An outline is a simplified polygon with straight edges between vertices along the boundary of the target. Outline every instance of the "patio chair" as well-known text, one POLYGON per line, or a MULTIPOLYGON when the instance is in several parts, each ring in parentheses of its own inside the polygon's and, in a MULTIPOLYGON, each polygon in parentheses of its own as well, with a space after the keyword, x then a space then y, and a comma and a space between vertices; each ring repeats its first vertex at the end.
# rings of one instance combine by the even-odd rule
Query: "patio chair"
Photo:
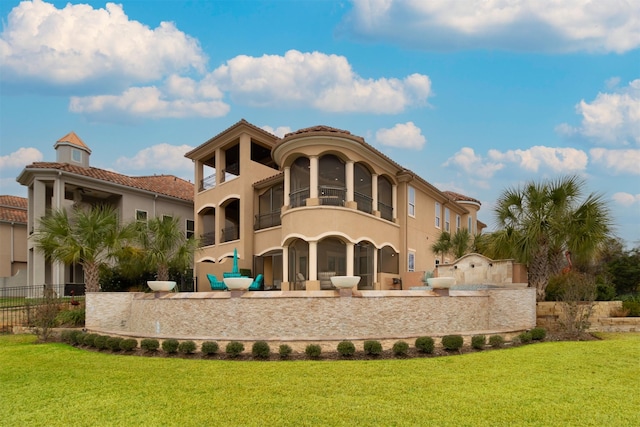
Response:
POLYGON ((261 290, 263 278, 263 276, 262 274, 258 274, 256 278, 254 279, 253 283, 249 286, 248 291, 256 291, 261 290))
POLYGON ((228 290, 227 286, 222 281, 218 281, 218 280, 215 275, 207 274, 207 277, 210 283, 211 289, 215 291, 218 290, 224 291, 228 290))
POLYGON ((300 288, 301 290, 305 290, 306 288, 306 280, 303 274, 299 272, 298 274, 297 272, 297 279, 296 283, 298 283, 300 284, 300 288))

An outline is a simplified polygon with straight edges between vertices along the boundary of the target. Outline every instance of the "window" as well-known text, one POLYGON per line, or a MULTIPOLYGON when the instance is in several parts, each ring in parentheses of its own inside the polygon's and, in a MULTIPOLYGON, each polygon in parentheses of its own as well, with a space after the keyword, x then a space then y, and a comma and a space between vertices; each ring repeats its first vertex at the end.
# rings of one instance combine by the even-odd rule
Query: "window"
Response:
POLYGON ((470 215, 468 218, 468 228, 467 226, 469 233, 470 233, 474 232, 472 230, 472 218, 470 215))
POLYGON ((187 218, 186 223, 186 236, 187 238, 191 238, 195 233, 195 221, 193 220, 188 220, 187 218))
POLYGON ((415 271, 415 252, 411 251, 409 251, 408 254, 408 271, 411 272, 415 271))
POLYGON ((441 212, 440 202, 436 202, 435 205, 435 226, 436 228, 440 228, 440 224, 441 216, 440 218, 441 212))
POLYGON ((456 231, 459 231, 461 227, 461 219, 460 215, 456 215, 456 231))
POLYGON ((445 208, 445 231, 449 232, 450 230, 450 212, 449 208, 445 208))
POLYGON ((409 185, 408 190, 408 215, 414 217, 415 215, 415 189, 409 185))
POLYGON ((147 211, 140 210, 136 210, 136 221, 141 222, 147 222, 147 211))
POLYGON ((163 222, 166 221, 170 221, 174 218, 170 215, 162 215, 162 218, 163 222))
POLYGON ((78 150, 80 149, 72 148, 71 154, 72 161, 79 163, 83 162, 82 161, 82 151, 78 150))

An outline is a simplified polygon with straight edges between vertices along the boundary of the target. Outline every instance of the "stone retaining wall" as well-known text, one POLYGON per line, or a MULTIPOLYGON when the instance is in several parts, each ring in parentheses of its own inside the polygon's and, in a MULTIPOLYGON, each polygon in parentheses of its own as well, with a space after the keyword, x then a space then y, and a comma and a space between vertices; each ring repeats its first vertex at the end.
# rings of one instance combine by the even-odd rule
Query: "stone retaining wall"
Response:
MULTIPOLYGON (((636 332, 640 331, 640 317, 611 317, 612 313, 622 308, 622 301, 598 301, 594 303, 592 312, 589 320, 591 325, 588 330, 594 332, 636 332)), ((558 329, 563 319, 563 313, 562 302, 549 302, 537 302, 537 325, 551 330, 558 329)))
POLYGON ((439 296, 431 291, 354 291, 350 297, 348 292, 328 291, 284 292, 237 292, 159 293, 89 293, 86 297, 86 328, 93 332, 141 337, 228 341, 313 342, 329 342, 347 339, 355 341, 368 339, 385 340, 407 339, 425 335, 437 337, 448 334, 466 335, 499 333, 508 334, 536 327, 535 288, 470 291, 451 291, 450 296, 439 296))

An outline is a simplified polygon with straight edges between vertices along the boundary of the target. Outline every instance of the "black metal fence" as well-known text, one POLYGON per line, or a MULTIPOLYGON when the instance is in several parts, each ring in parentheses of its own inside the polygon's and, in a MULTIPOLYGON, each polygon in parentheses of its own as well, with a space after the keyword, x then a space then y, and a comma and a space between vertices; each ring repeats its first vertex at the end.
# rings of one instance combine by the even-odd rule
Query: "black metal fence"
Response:
MULTIPOLYGON (((33 324, 35 317, 42 306, 56 304, 60 309, 64 310, 83 303, 84 297, 71 294, 68 296, 58 294, 53 286, 49 285, 41 285, 39 286, 33 286, 11 287, 0 288, 0 333, 6 333, 11 332, 13 326, 29 326, 33 324)), ((84 294, 84 288, 81 293, 84 294)))

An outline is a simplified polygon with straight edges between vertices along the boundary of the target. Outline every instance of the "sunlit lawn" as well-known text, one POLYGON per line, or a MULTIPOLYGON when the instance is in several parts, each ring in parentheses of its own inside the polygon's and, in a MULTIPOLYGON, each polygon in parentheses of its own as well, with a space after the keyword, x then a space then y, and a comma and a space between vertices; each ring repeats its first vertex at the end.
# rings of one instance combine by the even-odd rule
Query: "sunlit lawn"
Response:
POLYGON ((640 334, 606 335, 604 341, 542 343, 497 351, 480 352, 461 356, 400 360, 354 361, 245 362, 135 357, 85 351, 62 344, 34 344, 32 336, 0 336, 0 426, 182 425, 193 426, 365 425, 370 426, 469 426, 485 425, 496 426, 529 425, 552 426, 640 426, 640 334))

